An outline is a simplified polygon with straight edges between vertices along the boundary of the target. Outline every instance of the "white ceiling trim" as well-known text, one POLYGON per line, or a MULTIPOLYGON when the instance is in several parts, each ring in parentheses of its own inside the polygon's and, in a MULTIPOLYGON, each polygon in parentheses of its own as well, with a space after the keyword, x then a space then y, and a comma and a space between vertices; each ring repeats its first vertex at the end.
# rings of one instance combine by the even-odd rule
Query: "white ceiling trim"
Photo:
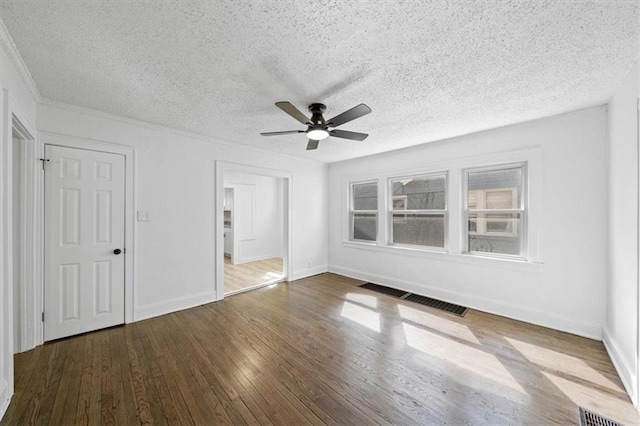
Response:
POLYGON ((25 84, 35 101, 38 102, 43 99, 35 81, 26 65, 15 44, 8 32, 1 18, 0 21, 0 45, 4 50, 12 63, 19 73, 21 78, 25 84))

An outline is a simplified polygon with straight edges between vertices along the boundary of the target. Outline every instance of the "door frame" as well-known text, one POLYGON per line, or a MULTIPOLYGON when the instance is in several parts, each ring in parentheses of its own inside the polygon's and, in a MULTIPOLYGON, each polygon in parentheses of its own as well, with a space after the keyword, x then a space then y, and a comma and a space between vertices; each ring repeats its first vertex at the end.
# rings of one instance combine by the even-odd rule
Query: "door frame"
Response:
MULTIPOLYGON (((293 201, 292 203, 293 176, 292 172, 284 170, 266 168, 237 163, 215 160, 215 207, 214 211, 215 225, 214 239, 215 243, 215 280, 216 300, 224 300, 224 225, 224 172, 234 172, 266 176, 283 179, 285 192, 283 198, 284 204, 283 208, 285 225, 283 229, 284 233, 283 262, 284 281, 289 280, 293 276, 292 265, 293 230, 292 215, 293 201)), ((234 229, 234 242, 238 241, 234 229)))
MULTIPOLYGON (((38 160, 39 144, 36 138, 37 132, 13 113, 11 123, 11 133, 16 132, 21 141, 20 148, 22 152, 20 165, 22 177, 20 188, 20 213, 24 220, 20 222, 20 228, 16 229, 12 204, 11 213, 12 232, 18 232, 21 243, 20 248, 21 254, 19 291, 21 304, 19 323, 20 346, 12 348, 14 353, 24 352, 37 346, 43 334, 43 325, 41 320, 42 302, 42 259, 40 255, 42 241, 39 199, 42 187, 41 167, 38 160)), ((13 285, 15 273, 12 268, 11 279, 13 285)), ((12 168, 14 155, 12 146, 12 152, 11 156, 12 168)), ((14 187, 12 178, 11 188, 12 196, 14 187)), ((12 247, 11 258, 16 256, 12 247)), ((13 293, 12 304, 16 297, 13 293)))
MULTIPOLYGON (((134 279, 135 257, 135 205, 134 201, 135 149, 130 146, 77 137, 45 131, 41 131, 40 135, 42 154, 43 158, 45 145, 51 145, 63 147, 90 150, 123 155, 125 159, 125 246, 124 309, 125 315, 124 323, 130 323, 135 321, 135 283, 134 279)), ((42 235, 45 236, 44 221, 44 186, 43 184, 42 199, 42 235)), ((42 285, 42 294, 44 294, 45 280, 43 276, 42 285)), ((41 335, 42 343, 44 340, 44 326, 41 335)), ((42 257, 44 261, 44 245, 43 243, 42 257)), ((44 307, 44 295, 42 301, 44 307)))
MULTIPOLYGON (((13 287, 13 224, 13 145, 12 138, 14 127, 25 136, 36 152, 38 145, 38 133, 34 124, 28 117, 34 115, 25 113, 7 88, 0 88, 0 190, 0 247, 0 329, 4 330, 0 335, 0 378, 0 418, 5 413, 14 391, 14 320, 13 306, 14 302, 13 287)), ((39 259, 34 259, 33 268, 36 274, 42 269, 39 259)), ((32 175, 27 177, 28 185, 35 185, 38 179, 32 175)), ((34 331, 33 336, 37 340, 42 340, 42 334, 38 334, 34 331)), ((38 244, 31 244, 26 249, 36 248, 38 244)), ((39 233, 35 230, 33 239, 37 240, 39 233)), ((37 320, 34 329, 42 324, 37 320)))

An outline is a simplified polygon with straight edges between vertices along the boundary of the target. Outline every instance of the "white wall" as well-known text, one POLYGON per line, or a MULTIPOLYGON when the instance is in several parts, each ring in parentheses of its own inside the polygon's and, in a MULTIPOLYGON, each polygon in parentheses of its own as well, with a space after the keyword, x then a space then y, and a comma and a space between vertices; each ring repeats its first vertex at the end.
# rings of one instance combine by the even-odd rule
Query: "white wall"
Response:
POLYGON ((234 252, 235 256, 233 260, 235 264, 276 257, 282 257, 284 235, 283 222, 284 218, 283 179, 266 176, 232 172, 225 172, 224 177, 224 186, 234 188, 234 221, 233 226, 234 238, 237 243, 234 252))
POLYGON ((370 157, 332 164, 329 169, 329 270, 335 272, 407 290, 509 317, 599 339, 606 319, 607 272, 607 181, 606 108, 600 107, 493 130, 370 157), (412 172, 449 170, 449 241, 451 253, 428 253, 384 247, 371 247, 343 242, 348 236, 347 185, 350 180, 378 178, 383 185, 387 178, 412 172), (467 167, 519 161, 529 161, 529 234, 532 262, 517 262, 474 257, 460 253, 462 245, 461 201, 462 170, 467 167))
POLYGON ((14 390, 13 375, 13 284, 13 235, 12 164, 13 147, 12 136, 12 119, 14 115, 26 126, 31 128, 35 122, 36 101, 38 96, 29 75, 24 73, 23 63, 12 47, 12 43, 3 25, 0 20, 0 182, 0 343, 0 419, 6 410, 14 390))
POLYGON ((326 192, 327 178, 327 166, 320 163, 234 146, 139 122, 59 104, 43 103, 38 106, 37 124, 43 143, 53 142, 58 143, 66 138, 81 138, 131 146, 135 149, 135 209, 151 211, 151 222, 137 222, 135 227, 134 276, 134 319, 149 317, 215 300, 215 181, 214 165, 217 160, 288 171, 292 173, 293 189, 293 240, 292 245, 293 279, 325 271, 327 267, 327 243, 326 198, 317 195, 326 192), (312 259, 311 269, 306 259, 312 259))
POLYGON ((639 69, 637 61, 635 65, 618 88, 610 101, 608 111, 609 162, 609 269, 608 314, 604 342, 632 400, 637 404, 638 290, 638 129, 638 113, 637 106, 639 91, 639 69))

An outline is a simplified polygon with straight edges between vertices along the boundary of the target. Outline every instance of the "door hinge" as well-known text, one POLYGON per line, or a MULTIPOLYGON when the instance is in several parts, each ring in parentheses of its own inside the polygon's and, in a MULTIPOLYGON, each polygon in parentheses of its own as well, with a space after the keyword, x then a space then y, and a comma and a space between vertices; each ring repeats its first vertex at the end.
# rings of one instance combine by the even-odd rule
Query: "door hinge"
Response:
POLYGON ((41 158, 38 160, 42 162, 42 169, 45 170, 46 170, 45 165, 45 163, 50 161, 50 159, 41 158))
POLYGON ((46 321, 45 320, 45 314, 43 311, 41 315, 42 322, 46 321))

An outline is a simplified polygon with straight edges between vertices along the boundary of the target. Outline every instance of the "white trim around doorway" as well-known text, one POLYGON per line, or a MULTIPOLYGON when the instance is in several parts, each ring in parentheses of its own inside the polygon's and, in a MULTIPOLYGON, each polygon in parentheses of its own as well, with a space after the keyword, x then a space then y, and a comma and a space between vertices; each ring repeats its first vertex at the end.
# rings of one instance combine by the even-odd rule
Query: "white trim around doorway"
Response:
POLYGON ((293 184, 292 173, 288 171, 265 168, 216 160, 215 165, 215 233, 215 278, 216 300, 224 300, 224 228, 223 224, 224 196, 224 172, 236 172, 285 179, 284 210, 285 215, 283 267, 285 275, 284 280, 290 280, 293 275, 292 264, 293 241, 292 222, 292 202, 293 184))
MULTIPOLYGON (((125 314, 124 323, 130 323, 136 321, 135 306, 135 285, 134 281, 135 255, 135 207, 134 196, 135 148, 128 146, 49 132, 40 132, 40 141, 43 156, 45 145, 52 145, 105 152, 123 155, 125 159, 125 256, 125 314)), ((41 205, 45 204, 41 198, 41 205)), ((44 222, 44 210, 42 216, 44 222)))
MULTIPOLYGON (((21 306, 19 312, 19 346, 12 349, 14 353, 27 351, 42 343, 43 327, 40 314, 42 310, 42 220, 40 199, 42 188, 42 177, 39 159, 40 147, 36 137, 37 133, 35 129, 27 123, 13 111, 10 130, 16 133, 21 141, 20 170, 21 174, 20 187, 20 205, 19 210, 22 217, 18 224, 13 214, 15 206, 11 205, 12 219, 12 233, 18 233, 20 240, 20 257, 19 273, 12 269, 12 281, 19 280, 18 285, 19 296, 12 293, 12 305, 17 296, 21 306)), ((13 167, 14 152, 12 144, 11 162, 13 167)), ((11 255, 12 260, 16 255, 12 246, 11 255)), ((15 189, 11 181, 11 192, 15 189)), ((11 329, 15 332, 15 323, 11 329)))

